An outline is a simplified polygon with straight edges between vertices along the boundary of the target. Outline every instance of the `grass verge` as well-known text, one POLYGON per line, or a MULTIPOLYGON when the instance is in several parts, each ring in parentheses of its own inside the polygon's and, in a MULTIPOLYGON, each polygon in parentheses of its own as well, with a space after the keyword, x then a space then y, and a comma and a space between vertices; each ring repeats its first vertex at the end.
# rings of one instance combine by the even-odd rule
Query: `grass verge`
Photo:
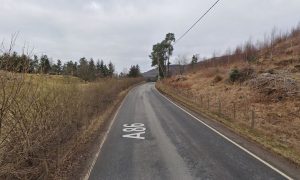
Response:
POLYGON ((122 93, 142 80, 129 78, 119 79, 110 78, 91 83, 85 83, 76 78, 72 77, 19 74, 1 71, 0 75, 0 179, 67 179, 74 168, 81 163, 75 159, 84 157, 80 154, 95 135, 100 131, 102 126, 113 110, 119 100, 122 99, 122 93))
POLYGON ((156 88, 161 92, 177 102, 178 102, 189 109, 195 112, 200 114, 208 119, 215 120, 222 123, 232 131, 236 133, 249 140, 253 141, 257 143, 262 147, 277 155, 281 156, 299 167, 300 165, 300 156, 298 152, 294 148, 285 146, 277 140, 266 134, 262 131, 257 129, 253 129, 245 125, 246 124, 237 123, 232 119, 224 116, 215 112, 212 112, 207 109, 200 106, 196 103, 190 98, 180 94, 169 86, 160 82, 156 83, 156 88))
POLYGON ((89 128, 85 130, 81 138, 75 143, 74 143, 72 148, 74 149, 71 156, 67 159, 65 165, 58 172, 55 178, 64 179, 78 179, 78 177, 83 180, 90 167, 91 163, 94 159, 96 154, 99 149, 99 146, 103 139, 104 135, 108 128, 109 124, 117 110, 128 93, 132 89, 140 84, 136 84, 119 93, 117 98, 114 101, 111 106, 107 109, 105 113, 101 115, 94 119, 89 128))

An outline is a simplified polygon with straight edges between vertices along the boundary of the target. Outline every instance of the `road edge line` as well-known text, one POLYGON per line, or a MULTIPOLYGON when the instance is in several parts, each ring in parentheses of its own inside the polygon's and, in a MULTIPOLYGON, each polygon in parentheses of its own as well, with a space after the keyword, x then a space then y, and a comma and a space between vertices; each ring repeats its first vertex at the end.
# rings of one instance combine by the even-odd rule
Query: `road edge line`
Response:
POLYGON ((88 171, 84 177, 83 180, 88 180, 92 171, 94 167, 94 165, 95 165, 100 153, 105 142, 111 129, 113 124, 114 124, 116 118, 119 113, 119 111, 123 105, 129 94, 131 90, 135 89, 134 88, 130 90, 129 91, 122 101, 120 105, 115 113, 113 118, 110 123, 108 129, 105 133, 103 138, 102 139, 101 143, 99 147, 99 149, 95 156, 91 165, 88 171))
POLYGON ((198 118, 194 115, 189 112, 180 106, 178 105, 174 102, 164 95, 155 87, 155 90, 163 97, 178 108, 182 110, 184 112, 189 115, 193 118, 207 127, 217 134, 219 135, 228 141, 242 150, 251 156, 267 166, 284 177, 289 180, 293 180, 294 179, 290 177, 283 172, 278 169, 256 155, 242 146, 232 140, 226 136, 224 135, 214 128, 210 126, 198 118))

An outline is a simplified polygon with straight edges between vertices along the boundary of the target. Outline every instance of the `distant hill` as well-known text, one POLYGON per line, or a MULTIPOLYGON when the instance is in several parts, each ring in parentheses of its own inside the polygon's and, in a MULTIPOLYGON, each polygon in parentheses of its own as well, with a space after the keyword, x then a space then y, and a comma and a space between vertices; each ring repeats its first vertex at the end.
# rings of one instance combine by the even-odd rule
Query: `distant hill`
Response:
POLYGON ((158 72, 157 68, 153 69, 152 69, 146 72, 142 73, 142 76, 146 78, 151 77, 157 77, 155 76, 159 73, 158 72))
MULTIPOLYGON (((155 78, 157 76, 158 72, 159 71, 155 68, 156 69, 152 69, 146 72, 142 73, 143 77, 148 78, 155 78)), ((175 75, 179 74, 179 67, 181 66, 177 65, 170 65, 170 73, 171 75, 175 75)))

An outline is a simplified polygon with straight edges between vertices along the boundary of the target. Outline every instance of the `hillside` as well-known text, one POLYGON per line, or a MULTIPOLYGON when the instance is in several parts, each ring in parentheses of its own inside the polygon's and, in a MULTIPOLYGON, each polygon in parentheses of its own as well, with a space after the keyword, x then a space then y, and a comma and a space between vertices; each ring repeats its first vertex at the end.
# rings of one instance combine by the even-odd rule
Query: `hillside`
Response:
POLYGON ((198 112, 206 115, 223 123, 231 129, 244 136, 261 144, 265 147, 299 165, 300 163, 300 27, 285 35, 278 36, 270 43, 260 44, 259 48, 251 44, 247 44, 243 47, 238 47, 233 54, 230 54, 198 63, 196 67, 189 69, 189 72, 181 76, 174 76, 157 83, 157 87, 162 91, 198 112))
MULTIPOLYGON (((158 73, 157 69, 152 69, 146 72, 142 73, 143 77, 148 78, 152 78, 156 77, 158 73)), ((179 68, 181 67, 178 65, 170 65, 170 74, 173 75, 178 75, 180 70, 179 68)))

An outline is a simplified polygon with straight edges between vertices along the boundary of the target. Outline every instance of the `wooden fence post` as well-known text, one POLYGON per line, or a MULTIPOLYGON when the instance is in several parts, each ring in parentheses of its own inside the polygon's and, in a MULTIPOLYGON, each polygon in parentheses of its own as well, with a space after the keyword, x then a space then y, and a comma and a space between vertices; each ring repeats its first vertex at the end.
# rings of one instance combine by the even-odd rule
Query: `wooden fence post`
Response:
POLYGON ((201 105, 203 108, 203 96, 201 94, 201 105))
POLYGON ((208 99, 207 104, 208 106, 207 107, 209 112, 210 106, 210 98, 208 94, 208 99))
POLYGON ((233 102, 233 118, 235 121, 236 117, 236 104, 237 103, 233 102))
POLYGON ((251 129, 254 129, 255 121, 255 114, 254 110, 251 110, 251 129))
POLYGON ((219 105, 218 110, 219 115, 221 115, 221 103, 220 98, 219 96, 218 101, 219 105))

